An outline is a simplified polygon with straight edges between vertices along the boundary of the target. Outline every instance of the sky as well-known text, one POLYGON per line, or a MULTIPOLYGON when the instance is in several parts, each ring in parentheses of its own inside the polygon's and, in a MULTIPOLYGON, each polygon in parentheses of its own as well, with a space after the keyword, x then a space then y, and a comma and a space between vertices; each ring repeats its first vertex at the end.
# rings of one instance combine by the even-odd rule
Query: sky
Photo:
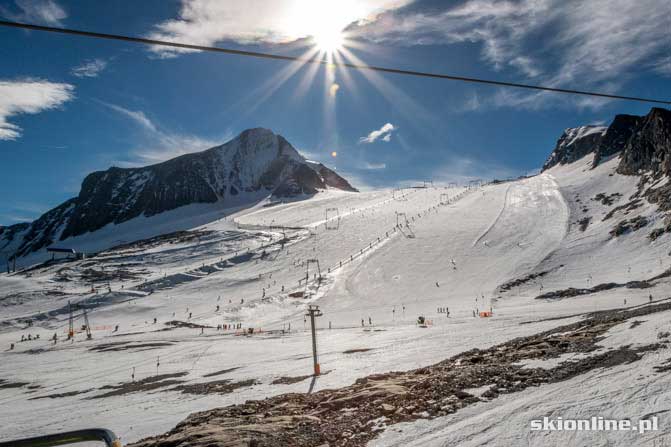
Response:
MULTIPOLYGON (((143 166, 224 143, 248 128, 263 127, 282 135, 307 158, 325 163, 362 189, 408 185, 425 180, 444 182, 512 177, 537 172, 565 128, 588 124, 608 124, 616 113, 646 114, 653 105, 489 86, 221 54, 181 50, 0 27, 0 217, 0 226, 31 220, 77 194, 85 175, 114 166, 125 167, 143 166)), ((427 0, 160 0, 91 2, 86 0, 0 0, 0 17, 6 20, 296 56, 308 56, 388 67, 665 99, 671 98, 671 34, 668 30, 671 4, 668 0, 502 0, 431 1, 427 0)))

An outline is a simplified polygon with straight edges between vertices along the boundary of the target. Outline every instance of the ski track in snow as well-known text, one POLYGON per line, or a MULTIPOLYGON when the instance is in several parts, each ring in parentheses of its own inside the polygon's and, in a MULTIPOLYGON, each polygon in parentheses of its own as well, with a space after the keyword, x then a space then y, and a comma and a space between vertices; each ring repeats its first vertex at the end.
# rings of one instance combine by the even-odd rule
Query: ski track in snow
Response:
POLYGON ((475 247, 492 229, 497 223, 505 211, 508 199, 508 195, 510 190, 510 186, 507 187, 504 199, 503 204, 499 213, 486 230, 473 242, 472 246, 475 247))

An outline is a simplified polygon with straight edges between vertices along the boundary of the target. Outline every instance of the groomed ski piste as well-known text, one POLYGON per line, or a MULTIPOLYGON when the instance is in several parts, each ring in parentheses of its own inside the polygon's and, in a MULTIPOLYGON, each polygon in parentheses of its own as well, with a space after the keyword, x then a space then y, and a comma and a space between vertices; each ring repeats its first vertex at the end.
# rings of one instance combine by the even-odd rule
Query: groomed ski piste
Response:
MULTIPOLYGON (((425 367, 472 349, 483 349, 582 320, 590 313, 615 309, 639 309, 671 298, 670 281, 663 275, 670 266, 668 233, 652 240, 648 234, 662 224, 656 206, 643 200, 639 207, 619 208, 637 191, 638 177, 615 174, 616 158, 590 170, 590 156, 530 178, 470 187, 434 186, 352 193, 328 189, 311 198, 284 203, 265 200, 250 209, 217 209, 215 205, 193 205, 149 218, 141 218, 80 237, 79 247, 105 239, 119 246, 89 259, 51 262, 0 277, 1 330, 0 335, 0 438, 4 440, 95 426, 113 429, 125 444, 168 431, 192 413, 288 393, 305 393, 348 386, 365 376, 425 367), (321 376, 313 378, 310 324, 305 315, 307 305, 318 305, 323 315, 317 318, 317 339, 321 376), (644 288, 616 286, 597 291, 537 298, 551 292, 592 288, 609 283, 620 285, 635 281, 649 281, 644 288), (161 225, 161 231, 190 230, 129 244, 143 230, 161 225), (639 216, 647 218, 647 225, 612 235, 616 223, 639 216), (69 301, 74 311, 75 338, 67 341, 69 301), (84 308, 93 332, 90 340, 82 330, 84 308), (171 212, 180 216, 180 226, 171 225, 171 212), (602 193, 613 201, 594 198, 602 193)), ((613 350, 661 343, 658 349, 643 352, 639 360, 595 368, 577 376, 490 398, 482 396, 487 386, 469 392, 481 400, 448 415, 380 426, 370 445, 464 446, 487 445, 656 445, 668 430, 671 390, 668 374, 659 370, 670 354, 665 342, 671 329, 668 310, 622 321, 608 330, 588 356, 613 350), (636 421, 657 414, 660 430, 643 433, 615 431, 530 431, 530 421, 544 416, 581 419, 599 416, 636 421)), ((580 354, 530 362, 527 368, 551 368, 580 354)))

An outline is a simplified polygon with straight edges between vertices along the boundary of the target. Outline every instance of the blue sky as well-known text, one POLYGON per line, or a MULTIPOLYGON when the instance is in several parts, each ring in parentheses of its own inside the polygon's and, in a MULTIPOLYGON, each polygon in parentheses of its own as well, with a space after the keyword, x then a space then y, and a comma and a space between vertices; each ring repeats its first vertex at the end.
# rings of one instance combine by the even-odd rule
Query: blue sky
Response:
MULTIPOLYGON (((406 184, 425 179, 444 181, 512 176, 532 172, 542 164, 564 128, 591 123, 608 123, 616 113, 646 114, 651 105, 515 90, 385 74, 376 74, 209 53, 177 52, 134 44, 0 28, 0 210, 0 225, 30 220, 76 194, 86 174, 115 166, 140 166, 223 143, 248 127, 267 127, 284 136, 307 157, 324 162, 363 188, 406 184)), ((495 1, 355 0, 328 1, 308 0, 160 0, 91 2, 84 0, 0 0, 0 16, 11 20, 295 55, 318 51, 334 39, 345 39, 331 57, 376 65, 661 98, 671 98, 671 39, 666 21, 671 13, 671 4, 665 0, 601 0, 566 2, 562 0, 495 1)))

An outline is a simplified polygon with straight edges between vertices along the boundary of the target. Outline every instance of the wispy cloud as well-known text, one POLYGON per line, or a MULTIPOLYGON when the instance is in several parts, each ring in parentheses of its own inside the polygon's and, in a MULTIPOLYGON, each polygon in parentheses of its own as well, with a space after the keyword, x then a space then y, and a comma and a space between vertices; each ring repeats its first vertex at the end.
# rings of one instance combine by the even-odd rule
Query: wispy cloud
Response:
POLYGON ((34 114, 55 108, 74 98, 74 86, 66 83, 58 83, 37 79, 25 79, 23 80, 0 80, 0 140, 16 140, 21 136, 22 130, 18 125, 10 123, 8 119, 12 116, 20 114, 34 114))
MULTIPOLYGON (((148 38, 181 42, 187 42, 199 45, 212 45, 220 41, 228 40, 243 44, 252 44, 267 43, 274 44, 290 42, 316 34, 326 27, 340 31, 350 24, 390 8, 395 8, 408 3, 413 0, 340 0, 336 2, 326 2, 311 0, 181 0, 181 6, 177 17, 158 23, 148 35, 148 38)), ((182 53, 194 52, 193 50, 173 48, 153 47, 152 51, 160 57, 174 57, 182 53)))
MULTIPOLYGON (((349 31, 356 37, 382 43, 406 45, 450 44, 467 42, 480 45, 482 59, 495 70, 508 70, 534 82, 559 87, 599 88, 608 92, 617 92, 633 75, 645 70, 656 70, 663 73, 668 69, 669 30, 668 21, 671 16, 671 3, 666 0, 594 0, 574 3, 561 0, 468 0, 457 5, 445 2, 446 7, 430 9, 417 7, 385 12, 375 19, 352 27, 349 31)), ((521 91, 498 98, 487 105, 536 108, 561 103, 578 104, 583 107, 598 108, 607 102, 602 100, 568 99, 562 95, 521 91)), ((479 98, 481 103, 488 102, 483 98, 479 98)))
POLYGON ((14 0, 13 7, 5 6, 0 5, 0 15, 10 20, 27 23, 56 26, 62 25, 62 21, 68 16, 65 10, 54 0, 14 0))
POLYGON ((86 61, 80 65, 71 69, 71 74, 74 76, 79 78, 96 77, 103 71, 107 68, 108 62, 102 59, 97 58, 92 60, 86 61))
MULTIPOLYGON (((653 65, 654 70, 658 73, 667 76, 671 76, 671 54, 662 59, 654 64, 653 65)), ((669 52, 671 53, 671 43, 669 43, 669 52)))
POLYGON ((144 112, 131 110, 117 105, 102 101, 97 101, 105 106, 130 119, 140 126, 153 133, 157 133, 159 131, 153 121, 148 118, 144 112))
POLYGON ((18 203, 8 209, 4 212, 0 213, 2 220, 18 223, 19 222, 29 222, 34 220, 44 213, 48 208, 48 206, 43 204, 28 202, 24 202, 22 203, 18 203))
POLYGON ((126 167, 141 166, 161 162, 184 154, 201 151, 216 146, 233 137, 229 132, 217 141, 186 134, 176 133, 164 130, 143 112, 138 110, 132 110, 115 104, 99 101, 99 103, 132 121, 144 131, 145 135, 141 147, 132 151, 128 160, 118 160, 116 164, 126 167))
POLYGON ((386 167, 386 163, 377 163, 365 162, 361 165, 361 169, 370 170, 376 170, 385 169, 386 167))
POLYGON ((368 135, 359 139, 359 143, 369 144, 374 142, 379 139, 386 142, 389 142, 391 138, 392 132, 397 129, 394 125, 390 123, 386 123, 379 129, 371 131, 368 135))
POLYGON ((8 221, 14 223, 32 222, 37 216, 24 215, 20 214, 10 213, 2 213, 0 216, 3 220, 8 221))

